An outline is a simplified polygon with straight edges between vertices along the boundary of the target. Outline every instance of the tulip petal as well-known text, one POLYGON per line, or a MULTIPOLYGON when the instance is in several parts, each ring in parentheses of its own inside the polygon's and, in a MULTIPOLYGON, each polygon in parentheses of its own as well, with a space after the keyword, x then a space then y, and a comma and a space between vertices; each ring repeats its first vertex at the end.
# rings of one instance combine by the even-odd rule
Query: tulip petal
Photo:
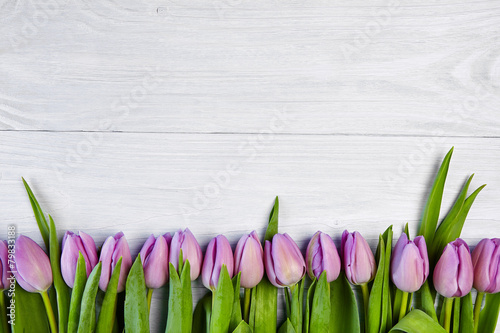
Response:
POLYGON ((205 287, 209 289, 212 289, 211 282, 212 273, 214 266, 214 262, 216 254, 216 245, 215 247, 216 238, 213 238, 209 243, 205 252, 205 257, 203 262, 202 273, 202 282, 205 287))
POLYGON ((141 264, 142 264, 144 268, 145 264, 145 263, 149 256, 155 245, 156 240, 153 234, 151 234, 147 239, 141 249, 139 253, 140 253, 141 264))
POLYGON ((16 241, 15 247, 16 259, 16 279, 23 289, 30 292, 39 292, 47 290, 52 283, 52 272, 49 259, 46 253, 42 250, 40 246, 28 237, 21 235, 16 241))
POLYGON ((277 279, 274 268, 274 264, 271 253, 272 251, 272 244, 271 242, 266 240, 265 242, 264 253, 264 261, 266 274, 269 280, 274 286, 278 287, 282 287, 284 286, 277 284, 277 279))
POLYGON ((151 289, 159 288, 166 284, 168 280, 168 248, 166 239, 163 236, 159 236, 156 240, 144 266, 144 275, 147 287, 151 289))
POLYGON ((433 279, 434 285, 439 294, 449 298, 454 296, 458 290, 457 273, 458 275, 459 258, 457 252, 452 244, 447 244, 442 255, 436 265, 434 270, 433 279))
POLYGON ((458 268, 458 279, 457 277, 458 284, 458 288, 457 292, 456 297, 460 297, 464 296, 470 292, 473 284, 473 267, 470 252, 468 246, 459 245, 458 249, 458 253, 460 264, 458 268))
POLYGON ((241 278, 240 283, 242 287, 247 288, 252 288, 256 286, 261 280, 264 274, 264 270, 262 248, 259 242, 252 237, 248 237, 243 250, 241 254, 241 262, 243 263, 237 271, 235 268, 235 275, 241 271, 241 278))
POLYGON ((116 242, 114 237, 110 236, 104 242, 102 247, 99 261, 102 262, 101 276, 99 282, 99 287, 102 291, 106 291, 109 281, 111 277, 112 269, 111 264, 112 266, 112 257, 116 242))

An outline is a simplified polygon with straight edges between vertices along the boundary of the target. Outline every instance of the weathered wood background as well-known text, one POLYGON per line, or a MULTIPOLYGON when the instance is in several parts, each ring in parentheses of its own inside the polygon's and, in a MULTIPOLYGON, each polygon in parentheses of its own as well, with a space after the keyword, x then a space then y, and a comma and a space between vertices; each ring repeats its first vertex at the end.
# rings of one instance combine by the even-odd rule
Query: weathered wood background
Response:
MULTIPOLYGON (((241 235, 254 229, 263 234, 275 194, 281 198, 280 231, 290 233, 304 250, 309 237, 318 229, 330 233, 337 242, 343 229, 361 231, 375 249, 378 234, 394 223, 397 237, 406 221, 415 233, 430 186, 442 158, 451 146, 456 146, 445 191, 442 216, 446 213, 469 174, 476 173, 472 187, 488 184, 473 205, 462 236, 473 246, 483 237, 500 236, 500 6, 497 1, 361 1, 289 0, 133 1, 103 0, 98 5, 85 0, 0 1, 0 186, 1 238, 7 237, 7 225, 17 225, 17 231, 41 241, 20 177, 26 177, 45 209, 54 216, 62 237, 63 230, 83 230, 94 236, 99 246, 107 236, 123 230, 135 255, 148 235, 190 227, 204 247, 213 236, 223 232, 234 246, 241 235)), ((154 331, 161 331, 161 319, 155 319, 154 331)), ((159 291, 153 301, 158 306, 163 300, 159 291)), ((201 284, 195 289, 197 297, 205 291, 201 284)))

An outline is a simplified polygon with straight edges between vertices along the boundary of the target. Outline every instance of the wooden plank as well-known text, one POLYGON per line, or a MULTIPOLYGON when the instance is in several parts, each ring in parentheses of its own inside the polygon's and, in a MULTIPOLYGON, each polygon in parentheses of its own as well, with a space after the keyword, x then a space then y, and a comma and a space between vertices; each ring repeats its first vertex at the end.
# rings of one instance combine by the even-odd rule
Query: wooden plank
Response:
POLYGON ((161 1, 155 5, 142 1, 106 1, 96 4, 63 0, 35 0, 32 4, 6 3, 0 42, 0 130, 103 131, 202 133, 257 133, 271 123, 276 114, 285 112, 295 120, 282 129, 282 133, 457 136, 500 136, 500 127, 498 87, 500 68, 499 38, 500 8, 496 1, 440 1, 424 5, 417 1, 340 1, 333 5, 321 0, 281 2, 233 0, 199 1, 161 1))

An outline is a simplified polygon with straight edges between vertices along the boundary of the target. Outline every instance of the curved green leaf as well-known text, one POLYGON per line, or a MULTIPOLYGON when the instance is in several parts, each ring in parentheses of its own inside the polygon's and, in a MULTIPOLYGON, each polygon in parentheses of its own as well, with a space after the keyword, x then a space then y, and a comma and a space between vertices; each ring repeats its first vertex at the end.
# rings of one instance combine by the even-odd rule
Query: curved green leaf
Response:
POLYGON ((240 273, 239 273, 232 279, 234 294, 233 299, 233 303, 231 319, 229 329, 231 331, 235 330, 242 320, 241 308, 240 295, 240 285, 241 271, 240 273))
POLYGON ((210 325, 210 333, 228 333, 233 305, 234 289, 226 266, 222 264, 217 287, 213 292, 213 298, 212 315, 210 325))
POLYGON ((272 209, 270 214, 268 226, 265 235, 265 241, 271 241, 274 235, 278 233, 278 226, 279 206, 279 201, 278 196, 276 196, 275 201, 275 203, 272 209))
POLYGON ((26 181, 22 178, 23 183, 28 194, 33 211, 42 237, 44 241, 45 245, 48 250, 50 249, 49 242, 49 226, 46 219, 44 214, 34 194, 26 181))
POLYGON ((120 257, 114 269, 107 287, 99 316, 97 323, 97 332, 102 333, 112 333, 114 324, 115 324, 117 304, 117 291, 122 261, 122 257, 120 257))
POLYGON ((102 264, 100 261, 94 268, 89 277, 85 286, 82 298, 81 306, 81 310, 78 329, 78 333, 85 333, 94 332, 96 324, 95 319, 95 308, 96 298, 98 287, 101 271, 102 264))
MULTIPOLYGON (((13 297, 15 308, 15 321, 12 322, 11 328, 13 333, 32 332, 50 332, 49 324, 44 304, 39 293, 31 293, 24 290, 16 283, 15 290, 13 297)), ((10 313, 10 308, 6 310, 10 313)))
POLYGON ((125 331, 130 332, 145 333, 149 333, 149 314, 147 298, 147 291, 144 274, 142 263, 139 254, 131 268, 126 281, 125 296, 124 319, 125 317, 125 331))
POLYGON ((379 244, 377 249, 378 261, 378 265, 376 274, 374 279, 369 298, 368 313, 369 314, 365 314, 365 322, 367 319, 367 324, 365 324, 367 333, 378 333, 381 325, 382 311, 383 306, 382 302, 383 298, 383 285, 385 270, 385 244, 384 240, 380 234, 379 239, 379 244))
POLYGON ((497 323, 500 310, 500 292, 495 294, 487 294, 484 308, 480 312, 478 328, 479 328, 478 332, 485 333, 494 333, 497 323))
MULTIPOLYGON (((183 265, 180 278, 172 263, 169 264, 169 270, 170 278, 169 289, 168 312, 166 333, 183 332, 189 333, 195 324, 194 322, 200 319, 193 321, 192 306, 192 296, 190 274, 190 265, 188 259, 183 265)), ((194 332, 202 332, 203 330, 196 328, 194 332)))
POLYGON ((312 303, 309 328, 309 332, 314 333, 323 333, 329 331, 331 311, 330 296, 330 286, 327 280, 326 271, 323 271, 316 285, 313 296, 312 303))
POLYGON ((317 281, 315 277, 314 279, 309 287, 306 298, 306 306, 304 318, 304 333, 309 333, 310 328, 311 316, 311 311, 313 299, 317 281))
POLYGON ((79 252, 79 258, 78 258, 74 284, 71 296, 69 312, 68 323, 68 333, 76 333, 78 330, 78 326, 80 315, 82 299, 85 286, 87 280, 86 269, 86 264, 83 256, 81 252, 79 252))
POLYGON ((415 293, 417 297, 416 298, 416 308, 420 309, 428 315, 435 321, 438 322, 436 311, 434 305, 434 297, 433 297, 429 286, 429 282, 426 280, 420 290, 415 293))
POLYGON ((210 291, 206 295, 199 300, 194 311, 193 317, 192 330, 193 332, 202 333, 209 333, 211 313, 212 295, 210 291))
POLYGON ((446 330, 443 328, 435 321, 429 316, 423 312, 419 310, 413 310, 408 314, 395 326, 388 333, 398 332, 417 333, 446 333, 446 330))
POLYGON ((331 288, 330 299, 331 305, 330 328, 329 333, 360 332, 360 324, 358 310, 354 293, 344 273, 342 271, 336 281, 331 282, 331 288))

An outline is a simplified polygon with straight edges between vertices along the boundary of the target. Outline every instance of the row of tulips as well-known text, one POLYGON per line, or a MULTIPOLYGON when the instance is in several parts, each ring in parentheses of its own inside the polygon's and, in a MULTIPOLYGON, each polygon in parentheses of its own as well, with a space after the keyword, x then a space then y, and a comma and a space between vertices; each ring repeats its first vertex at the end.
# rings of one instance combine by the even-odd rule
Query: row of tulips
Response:
POLYGON ((394 247, 392 225, 381 235, 375 256, 361 233, 344 231, 341 238, 340 255, 333 240, 328 234, 318 231, 310 240, 304 255, 289 234, 278 232, 279 203, 276 199, 262 243, 255 231, 240 238, 233 253, 230 243, 224 235, 218 235, 209 242, 204 255, 193 233, 188 229, 147 238, 137 257, 133 261, 125 236, 121 232, 105 240, 99 253, 93 238, 84 232, 65 232, 60 248, 54 221, 49 215, 47 219, 29 186, 25 184, 48 255, 36 242, 21 234, 14 243, 0 242, 0 270, 2 289, 9 289, 10 306, 5 305, 5 293, 1 293, 2 331, 103 332, 150 332, 149 315, 153 290, 168 285, 168 302, 165 332, 239 333, 244 332, 270 333, 359 332, 433 332, 494 333, 500 309, 500 239, 482 239, 472 253, 460 236, 469 209, 484 185, 467 197, 470 177, 447 216, 438 226, 439 212, 452 149, 444 159, 430 193, 417 237, 411 240, 407 225, 394 247), (202 284, 209 290, 193 310, 191 282, 201 276, 202 284), (286 320, 277 328, 278 289, 284 289, 286 320), (362 296, 358 305, 353 290, 360 291, 362 296), (11 272, 18 282, 12 294, 12 284, 11 272), (473 308, 471 289, 478 290, 473 308), (307 293, 304 287, 307 274, 310 279, 307 293))

